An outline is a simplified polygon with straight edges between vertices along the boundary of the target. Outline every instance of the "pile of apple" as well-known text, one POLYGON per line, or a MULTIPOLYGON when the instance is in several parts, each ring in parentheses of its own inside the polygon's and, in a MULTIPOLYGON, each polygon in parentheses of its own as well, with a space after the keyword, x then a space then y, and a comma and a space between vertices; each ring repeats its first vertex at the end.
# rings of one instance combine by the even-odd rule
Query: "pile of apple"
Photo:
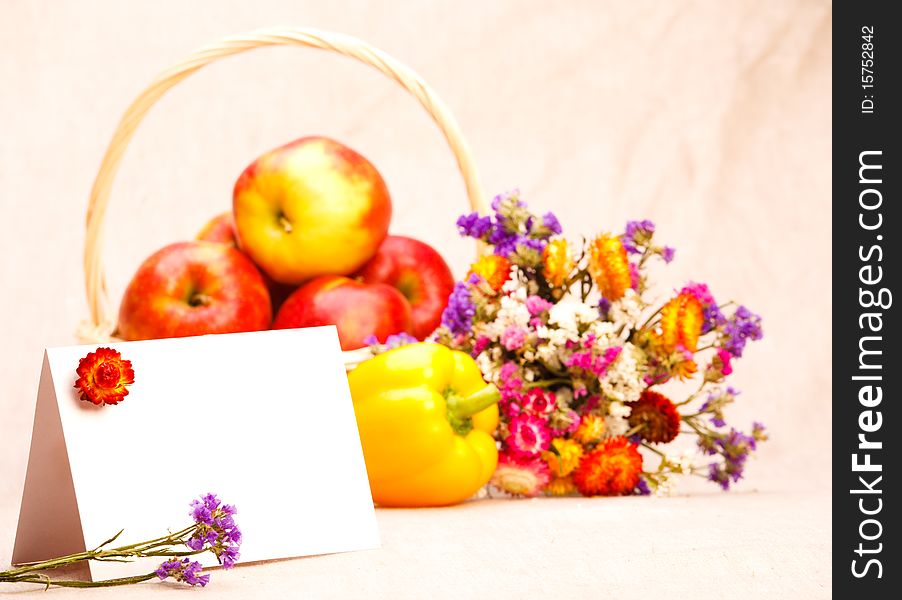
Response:
POLYGON ((136 340, 328 325, 336 325, 343 350, 364 347, 371 335, 381 342, 389 335, 404 332, 423 340, 437 327, 455 282, 448 266, 436 250, 413 238, 387 235, 393 206, 386 185, 375 167, 357 152, 335 141, 320 137, 305 137, 260 156, 245 169, 234 186, 233 210, 211 220, 194 240, 168 245, 145 260, 128 285, 119 311, 118 335, 125 340, 136 340))

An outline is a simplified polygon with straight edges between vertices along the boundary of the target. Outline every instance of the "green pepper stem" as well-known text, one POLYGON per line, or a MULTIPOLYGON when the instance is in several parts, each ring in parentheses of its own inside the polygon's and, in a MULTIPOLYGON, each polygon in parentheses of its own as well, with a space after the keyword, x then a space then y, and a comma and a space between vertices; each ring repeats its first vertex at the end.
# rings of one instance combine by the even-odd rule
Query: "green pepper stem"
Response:
POLYGON ((478 391, 465 397, 453 393, 448 395, 447 400, 447 406, 449 415, 460 421, 464 421, 479 412, 498 402, 501 396, 497 387, 493 384, 490 384, 478 391))

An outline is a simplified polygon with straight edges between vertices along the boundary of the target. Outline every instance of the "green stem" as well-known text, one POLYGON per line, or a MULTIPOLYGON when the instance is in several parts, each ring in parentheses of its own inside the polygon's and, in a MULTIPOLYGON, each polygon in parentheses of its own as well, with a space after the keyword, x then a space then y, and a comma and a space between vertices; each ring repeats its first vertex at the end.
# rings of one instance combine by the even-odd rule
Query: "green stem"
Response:
POLYGON ((94 582, 69 580, 54 580, 44 576, 34 574, 27 575, 12 579, 7 579, 0 577, 0 581, 19 583, 32 583, 44 585, 48 588, 52 586, 79 588, 90 588, 120 586, 143 582, 156 577, 155 572, 143 575, 98 581, 94 582))
POLYGON ((72 554, 41 562, 31 564, 6 571, 0 572, 0 581, 4 581, 8 577, 13 577, 38 571, 51 570, 66 565, 99 558, 133 557, 146 555, 150 551, 162 546, 176 545, 183 544, 183 537, 196 528, 195 524, 177 532, 152 540, 105 550, 100 550, 103 544, 96 549, 72 554))
POLYGON ((572 382, 572 380, 567 378, 556 378, 552 379, 544 379, 544 380, 526 383, 524 386, 526 389, 541 388, 548 388, 555 385, 560 384, 567 384, 572 382))

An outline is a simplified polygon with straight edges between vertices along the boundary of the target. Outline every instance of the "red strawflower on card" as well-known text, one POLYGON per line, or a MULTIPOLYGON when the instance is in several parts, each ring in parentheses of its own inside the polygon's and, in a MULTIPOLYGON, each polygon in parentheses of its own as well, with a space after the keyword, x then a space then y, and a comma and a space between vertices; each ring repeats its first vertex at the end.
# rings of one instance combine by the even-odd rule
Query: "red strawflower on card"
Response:
POLYGON ((74 387, 79 390, 81 400, 87 401, 97 405, 114 405, 122 401, 128 393, 126 386, 134 383, 134 372, 130 361, 122 358, 120 353, 110 348, 102 347, 88 354, 80 360, 76 371, 78 378, 74 387))

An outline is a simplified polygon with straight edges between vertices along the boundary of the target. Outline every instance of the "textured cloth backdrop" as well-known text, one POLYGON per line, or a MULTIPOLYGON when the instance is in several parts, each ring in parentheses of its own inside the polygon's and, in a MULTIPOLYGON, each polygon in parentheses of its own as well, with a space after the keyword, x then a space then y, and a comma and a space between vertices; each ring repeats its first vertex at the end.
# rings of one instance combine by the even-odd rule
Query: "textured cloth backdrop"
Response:
MULTIPOLYGON (((799 508, 825 519, 816 534, 793 528, 777 550, 810 549, 809 563, 825 566, 829 555, 830 316, 831 3, 825 1, 575 2, 314 2, 209 0, 140 2, 4 0, 0 13, 0 210, 5 224, 0 265, 0 566, 8 564, 24 474, 42 347, 72 343, 75 324, 87 315, 82 284, 81 254, 86 197, 107 141, 123 109, 155 74, 198 46, 228 34, 270 25, 304 25, 354 34, 405 61, 429 81, 457 115, 490 194, 516 187, 537 211, 555 210, 568 232, 591 235, 601 229, 619 230, 628 218, 653 218, 661 239, 678 248, 675 264, 656 273, 661 298, 690 278, 708 282, 718 299, 737 298, 763 315, 766 337, 737 362, 733 383, 744 391, 730 418, 744 428, 755 418, 769 424, 773 439, 762 447, 738 490, 761 491, 761 512, 754 493, 744 501, 742 513, 763 521, 799 508)), ((108 220, 106 262, 114 304, 140 260, 168 242, 192 237, 207 218, 230 207, 232 182, 257 154, 301 135, 322 134, 340 139, 370 158, 385 176, 395 203, 392 231, 424 238, 442 250, 458 275, 463 275, 475 250, 457 237, 452 221, 466 206, 462 184, 444 142, 421 108, 386 78, 347 59, 311 50, 277 47, 235 57, 201 71, 161 100, 138 131, 114 188, 108 220)), ((743 552, 776 559, 759 530, 743 552)), ((692 502, 739 505, 705 488, 692 502)), ((792 589, 815 598, 829 574, 822 569, 812 587, 792 589)), ((648 535, 671 535, 659 530, 626 543, 641 550, 648 535)), ((758 578, 787 575, 799 564, 778 573, 758 572, 758 578)), ((388 513, 383 526, 400 523, 399 513, 388 513)), ((641 552, 632 556, 639 566, 652 559, 641 552)), ((642 504, 630 503, 616 510, 642 511, 642 504)), ((317 563, 299 561, 305 571, 317 563)))

